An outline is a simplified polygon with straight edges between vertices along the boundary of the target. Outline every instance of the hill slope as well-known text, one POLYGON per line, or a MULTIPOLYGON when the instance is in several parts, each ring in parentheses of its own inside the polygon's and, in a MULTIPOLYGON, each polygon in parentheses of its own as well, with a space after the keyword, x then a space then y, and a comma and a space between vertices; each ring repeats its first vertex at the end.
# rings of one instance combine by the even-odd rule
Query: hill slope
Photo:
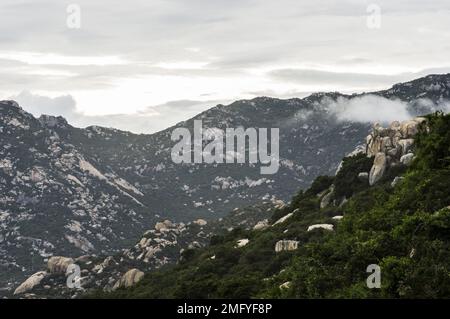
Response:
MULTIPOLYGON (((392 131, 413 131, 418 128, 414 145, 406 154, 414 154, 414 159, 406 165, 401 161, 390 159, 381 178, 373 186, 369 186, 367 173, 374 174, 374 158, 361 154, 346 158, 339 173, 334 177, 318 177, 308 190, 299 192, 288 207, 275 211, 272 220, 272 226, 262 230, 235 230, 225 235, 213 238, 208 248, 191 250, 177 266, 149 273, 136 286, 106 294, 99 292, 89 297, 146 298, 249 298, 253 297, 304 298, 448 298, 450 290, 450 116, 439 113, 430 116, 418 126, 414 124, 402 126, 401 130, 395 123, 388 129, 375 128, 380 132, 379 138, 392 131), (381 289, 369 289, 366 285, 367 267, 374 264, 381 268, 381 289), (343 204, 335 206, 331 202, 341 203, 343 191, 349 197, 343 204), (326 206, 323 201, 330 189, 334 190, 326 206), (239 245, 245 238, 247 245, 239 245)), ((379 150, 378 155, 384 152, 389 153, 394 148, 389 146, 379 150)))

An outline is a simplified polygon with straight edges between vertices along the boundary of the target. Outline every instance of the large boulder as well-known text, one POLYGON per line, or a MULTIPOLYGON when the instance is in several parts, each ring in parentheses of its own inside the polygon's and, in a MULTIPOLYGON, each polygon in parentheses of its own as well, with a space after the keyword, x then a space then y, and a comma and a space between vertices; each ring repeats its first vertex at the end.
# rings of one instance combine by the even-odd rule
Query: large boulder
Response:
POLYGON ((420 117, 418 117, 412 120, 402 122, 400 126, 400 130, 401 134, 405 137, 411 137, 417 134, 420 123, 421 123, 427 119, 420 117))
POLYGON ((18 286, 14 292, 14 295, 22 294, 28 292, 34 288, 35 286, 39 285, 42 280, 43 279, 47 276, 47 272, 43 271, 41 271, 36 273, 31 276, 25 281, 20 285, 18 286))
POLYGON ((246 246, 249 242, 249 239, 245 238, 246 239, 241 239, 236 242, 236 246, 234 247, 239 248, 246 246))
POLYGON ((47 264, 47 268, 50 273, 55 274, 66 274, 66 273, 68 266, 74 263, 74 259, 65 257, 57 256, 53 256, 48 260, 47 264))
POLYGON ((135 268, 131 269, 124 274, 115 284, 113 287, 113 291, 119 288, 125 288, 130 287, 134 285, 140 281, 144 276, 143 272, 135 268))
POLYGON ((376 182, 380 180, 384 173, 386 169, 387 163, 387 158, 385 154, 380 152, 376 154, 373 165, 370 171, 369 176, 369 184, 373 186, 376 182))
POLYGON ((275 246, 275 252, 288 251, 290 251, 298 249, 298 245, 299 243, 298 241, 290 240, 281 240, 277 242, 275 246))
POLYGON ((413 153, 409 153, 404 155, 400 158, 400 162, 403 164, 408 166, 413 162, 414 158, 414 154, 413 153))

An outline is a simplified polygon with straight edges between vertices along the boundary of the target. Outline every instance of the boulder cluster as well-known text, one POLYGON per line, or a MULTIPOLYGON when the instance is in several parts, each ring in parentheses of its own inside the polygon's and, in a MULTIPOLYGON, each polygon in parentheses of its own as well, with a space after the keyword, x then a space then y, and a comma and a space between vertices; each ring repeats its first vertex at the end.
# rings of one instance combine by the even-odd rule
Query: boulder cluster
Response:
POLYGON ((368 157, 374 156, 374 162, 368 176, 370 185, 373 185, 380 180, 388 167, 394 166, 399 164, 410 165, 414 157, 413 149, 414 141, 414 137, 417 133, 419 129, 419 125, 427 119, 422 117, 418 117, 411 120, 400 122, 396 121, 392 122, 388 128, 384 128, 378 123, 374 125, 372 133, 367 136, 366 141, 366 153, 368 157))

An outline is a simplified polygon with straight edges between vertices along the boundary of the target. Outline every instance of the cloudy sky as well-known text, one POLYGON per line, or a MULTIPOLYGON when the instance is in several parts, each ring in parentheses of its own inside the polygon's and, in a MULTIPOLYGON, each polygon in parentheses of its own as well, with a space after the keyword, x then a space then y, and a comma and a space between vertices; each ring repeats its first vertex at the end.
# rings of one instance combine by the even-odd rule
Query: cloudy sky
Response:
POLYGON ((174 124, 219 103, 263 95, 278 97, 302 97, 313 91, 358 92, 386 88, 397 82, 409 80, 430 73, 450 73, 450 0, 385 0, 381 1, 349 0, 145 0, 112 1, 100 0, 65 1, 57 0, 1 0, 0 8, 0 99, 15 99, 26 109, 37 115, 42 113, 66 116, 76 126, 96 124, 140 132, 153 132, 174 124))

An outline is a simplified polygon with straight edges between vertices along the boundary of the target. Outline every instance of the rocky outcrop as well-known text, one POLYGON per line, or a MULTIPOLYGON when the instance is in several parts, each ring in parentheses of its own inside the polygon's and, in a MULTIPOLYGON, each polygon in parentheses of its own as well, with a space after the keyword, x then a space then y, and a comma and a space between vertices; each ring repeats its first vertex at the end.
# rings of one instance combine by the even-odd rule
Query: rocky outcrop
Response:
POLYGON ((173 227, 173 223, 169 220, 165 220, 162 222, 157 222, 155 225, 155 230, 160 231, 165 231, 170 228, 173 227))
POLYGON ((290 251, 298 249, 298 245, 299 243, 298 241, 290 240, 281 240, 277 242, 275 246, 275 252, 288 251, 290 251))
POLYGON ((386 169, 387 165, 387 158, 385 153, 378 152, 375 156, 374 162, 369 174, 369 184, 373 186, 376 182, 380 180, 384 173, 386 169))
POLYGON ((388 128, 384 128, 377 124, 374 125, 372 133, 366 138, 366 154, 370 157, 375 156, 374 162, 369 174, 369 184, 373 185, 378 182, 389 167, 400 164, 406 165, 410 165, 414 157, 413 151, 414 137, 419 130, 419 125, 427 120, 421 116, 414 119, 402 122, 394 121, 388 128))
POLYGON ((15 289, 14 294, 15 295, 22 294, 28 292, 34 288, 35 286, 39 285, 43 278, 44 279, 47 275, 48 274, 44 271, 39 271, 31 276, 19 286, 15 289))
POLYGON ((274 226, 282 223, 285 222, 285 221, 293 216, 293 213, 290 213, 286 215, 276 221, 272 226, 274 226))
POLYGON ((126 272, 116 283, 113 287, 113 291, 119 288, 125 288, 130 287, 134 285, 140 281, 144 276, 143 272, 135 268, 126 272))
POLYGON ((242 239, 238 240, 236 244, 236 248, 244 247, 245 246, 249 243, 249 239, 242 239))
POLYGON ((309 226, 307 230, 308 232, 313 230, 316 229, 322 229, 330 231, 333 231, 334 227, 334 225, 332 224, 317 224, 309 226))
POLYGON ((261 230, 265 229, 269 226, 268 219, 264 219, 264 220, 258 222, 253 228, 253 230, 261 230))
POLYGON ((285 289, 289 289, 291 285, 291 282, 285 282, 279 286, 279 289, 283 290, 285 289))
POLYGON ((47 268, 50 273, 55 274, 66 274, 66 273, 68 266, 74 263, 74 259, 65 257, 57 256, 53 256, 48 260, 47 264, 47 268))

